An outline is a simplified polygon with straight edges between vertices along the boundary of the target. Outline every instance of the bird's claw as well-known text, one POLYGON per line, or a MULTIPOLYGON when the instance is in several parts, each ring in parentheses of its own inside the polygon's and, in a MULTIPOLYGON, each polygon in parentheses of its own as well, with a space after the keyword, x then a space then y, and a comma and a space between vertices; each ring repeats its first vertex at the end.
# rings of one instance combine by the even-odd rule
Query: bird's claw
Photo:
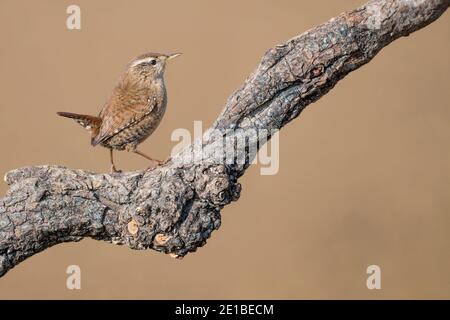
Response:
POLYGON ((115 166, 113 164, 111 167, 110 173, 113 174, 118 174, 122 173, 122 170, 117 170, 115 166))
POLYGON ((161 160, 153 159, 152 160, 153 165, 148 167, 147 170, 153 170, 162 165, 166 164, 171 158, 170 157, 165 160, 161 160))

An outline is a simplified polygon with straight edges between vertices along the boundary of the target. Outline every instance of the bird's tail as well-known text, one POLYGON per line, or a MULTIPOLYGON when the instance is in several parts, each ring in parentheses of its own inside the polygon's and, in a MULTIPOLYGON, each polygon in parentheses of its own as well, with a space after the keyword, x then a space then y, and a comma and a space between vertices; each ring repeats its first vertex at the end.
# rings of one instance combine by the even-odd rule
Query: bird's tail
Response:
POLYGON ((73 119, 79 124, 89 131, 91 135, 93 139, 98 133, 102 122, 101 118, 93 116, 87 115, 78 114, 66 112, 57 112, 58 115, 64 117, 68 118, 73 119))

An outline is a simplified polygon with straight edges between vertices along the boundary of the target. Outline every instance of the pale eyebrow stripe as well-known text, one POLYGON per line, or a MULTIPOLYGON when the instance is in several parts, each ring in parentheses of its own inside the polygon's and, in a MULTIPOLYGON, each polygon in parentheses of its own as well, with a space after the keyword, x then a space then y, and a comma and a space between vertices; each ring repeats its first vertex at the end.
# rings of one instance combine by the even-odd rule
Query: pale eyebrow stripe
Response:
POLYGON ((140 59, 134 62, 133 62, 131 66, 133 67, 140 64, 144 62, 149 62, 153 60, 155 60, 155 58, 154 57, 150 57, 148 58, 140 59))

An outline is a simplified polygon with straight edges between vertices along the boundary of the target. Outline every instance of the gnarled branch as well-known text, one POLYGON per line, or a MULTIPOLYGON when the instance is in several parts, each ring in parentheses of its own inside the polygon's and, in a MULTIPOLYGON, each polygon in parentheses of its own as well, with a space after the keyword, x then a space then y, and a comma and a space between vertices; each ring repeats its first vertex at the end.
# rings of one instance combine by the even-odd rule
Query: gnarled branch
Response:
POLYGON ((357 9, 340 15, 323 24, 269 50, 255 71, 240 89, 232 94, 209 134, 201 142, 205 157, 204 161, 183 162, 179 160, 196 151, 193 144, 174 156, 170 162, 153 170, 114 174, 97 174, 55 166, 28 167, 14 170, 6 174, 5 179, 10 188, 5 197, 0 200, 0 275, 4 274, 21 261, 55 244, 89 237, 118 244, 125 244, 134 249, 154 249, 180 258, 203 245, 214 230, 220 227, 220 210, 232 201, 237 200, 241 189, 238 179, 245 171, 249 162, 229 164, 214 156, 214 146, 223 139, 223 135, 232 136, 249 129, 277 130, 299 115, 304 108, 324 95, 345 75, 368 62, 385 46, 394 40, 422 28, 437 19, 450 5, 450 0, 374 0, 357 9))

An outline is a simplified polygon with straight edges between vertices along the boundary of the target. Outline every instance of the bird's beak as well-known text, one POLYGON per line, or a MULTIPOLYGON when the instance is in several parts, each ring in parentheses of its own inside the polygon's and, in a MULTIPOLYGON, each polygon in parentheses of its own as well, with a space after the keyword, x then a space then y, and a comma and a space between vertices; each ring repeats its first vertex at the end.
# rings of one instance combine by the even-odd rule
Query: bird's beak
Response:
POLYGON ((166 60, 170 60, 177 57, 181 55, 183 53, 176 53, 168 55, 166 60))

